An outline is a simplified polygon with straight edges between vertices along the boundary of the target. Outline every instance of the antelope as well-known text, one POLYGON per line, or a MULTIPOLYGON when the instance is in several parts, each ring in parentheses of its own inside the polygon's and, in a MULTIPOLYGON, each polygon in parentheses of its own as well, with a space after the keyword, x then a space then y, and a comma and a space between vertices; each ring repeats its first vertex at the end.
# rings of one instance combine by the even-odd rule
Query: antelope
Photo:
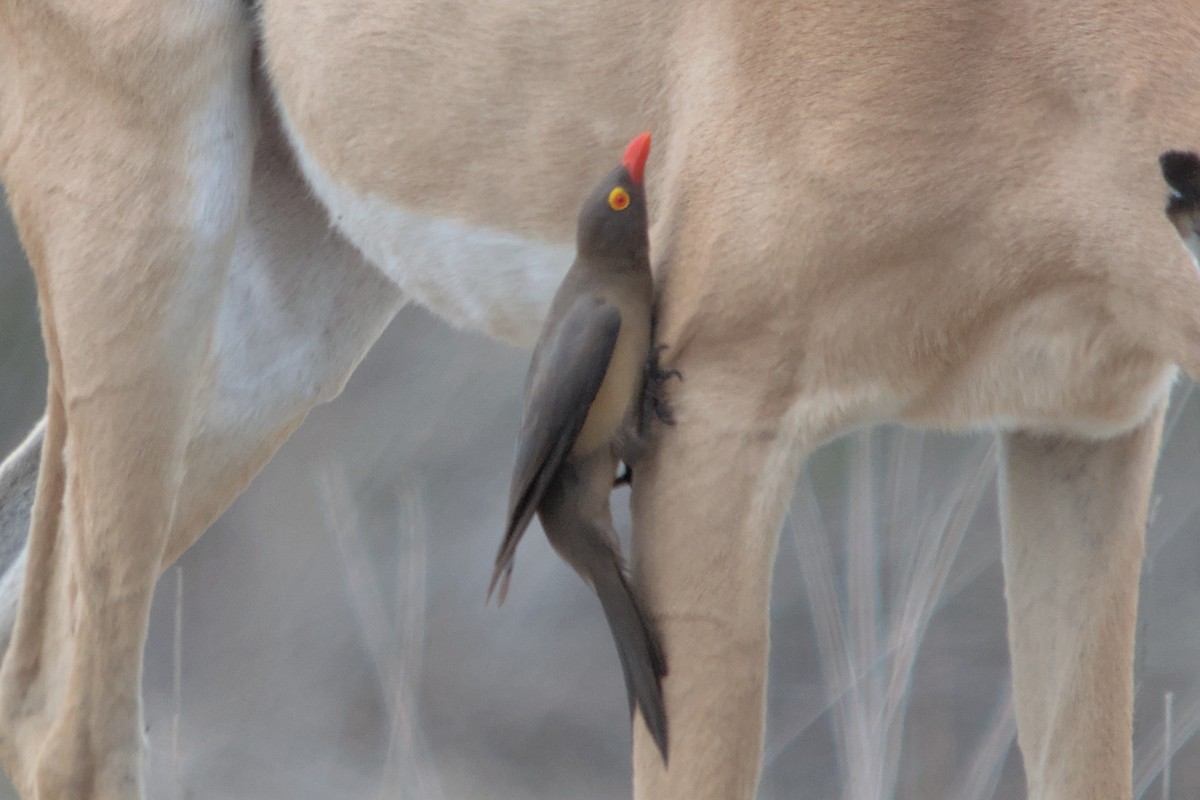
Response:
POLYGON ((1118 798, 1130 796, 1133 641, 1144 530, 1167 393, 1179 370, 1200 378, 1200 275, 1162 214, 1158 153, 1195 143, 1200 102, 1200 9, 1185 0, 982 4, 958 0, 896 4, 755 2, 296 0, 0 1, 0 174, 36 278, 50 372, 46 417, 0 473, 8 538, 28 536, 0 582, 7 645, 0 673, 0 759, 24 798, 140 798, 139 672, 154 579, 226 508, 315 404, 333 398, 381 329, 406 301, 424 304, 450 321, 528 346, 569 262, 573 209, 633 132, 653 130, 651 246, 665 363, 687 377, 669 389, 675 421, 639 463, 632 493, 635 579, 668 653, 669 766, 640 722, 634 723, 635 798, 752 798, 763 739, 768 587, 786 500, 807 452, 846 430, 889 421, 953 430, 995 428, 1002 439, 1003 555, 1018 734, 1031 798, 1118 798))

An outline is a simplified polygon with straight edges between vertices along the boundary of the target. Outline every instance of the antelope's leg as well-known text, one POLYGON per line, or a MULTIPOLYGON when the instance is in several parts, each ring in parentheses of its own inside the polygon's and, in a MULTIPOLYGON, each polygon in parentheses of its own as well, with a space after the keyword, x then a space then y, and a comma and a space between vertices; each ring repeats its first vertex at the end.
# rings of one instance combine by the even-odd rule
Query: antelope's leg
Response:
POLYGON ((785 508, 801 462, 793 422, 783 410, 774 411, 757 393, 770 387, 723 376, 715 363, 686 357, 674 363, 686 377, 671 395, 677 424, 659 432, 657 443, 638 464, 633 496, 636 578, 649 612, 662 637, 668 664, 664 688, 668 717, 670 767, 666 769, 641 719, 634 724, 634 797, 658 800, 734 800, 755 796, 763 736, 771 571, 785 508))
POLYGON ((1010 648, 1020 747, 1023 755, 1030 797, 1038 800, 1115 799, 1131 796, 1133 681, 1133 660, 1139 579, 1148 506, 1164 415, 1162 406, 1141 427, 1111 440, 1089 441, 1029 433, 1011 433, 1004 436, 1003 507, 1003 554, 1010 648))
MULTIPOLYGON (((332 398, 402 303, 402 294, 329 227, 326 213, 311 196, 293 164, 270 113, 269 98, 259 98, 265 117, 256 153, 246 219, 237 236, 211 354, 203 371, 196 424, 186 451, 184 480, 162 566, 176 559, 235 498, 314 405, 332 398)), ((0 468, 0 654, 7 646, 24 572, 24 550, 45 426, 44 419, 0 468)))
POLYGON ((17 623, 0 674, 0 756, 26 799, 140 797, 140 697, 141 658, 151 596, 172 523, 196 404, 234 238, 247 194, 254 129, 250 95, 250 32, 244 6, 232 0, 203 4, 148 0, 118 4, 68 3, 20 4, 4 19, 20 46, 16 82, 22 134, 2 167, 15 218, 37 280, 50 373, 47 427, 17 623))

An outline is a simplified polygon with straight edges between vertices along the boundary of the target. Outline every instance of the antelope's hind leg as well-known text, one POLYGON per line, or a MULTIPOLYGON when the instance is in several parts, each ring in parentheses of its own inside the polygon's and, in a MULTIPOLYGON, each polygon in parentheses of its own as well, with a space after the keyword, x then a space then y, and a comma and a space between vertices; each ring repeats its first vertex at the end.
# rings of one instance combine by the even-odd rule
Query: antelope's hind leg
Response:
POLYGON ((233 243, 246 198, 254 136, 250 94, 250 31, 245 6, 233 0, 197 5, 177 0, 147 0, 116 5, 101 3, 17 4, 3 19, 5 38, 21 48, 9 98, 19 104, 20 135, 3 164, 4 178, 22 240, 36 275, 50 370, 47 425, 27 557, 26 575, 13 637, 0 672, 0 757, 24 798, 126 798, 140 797, 140 677, 148 614, 182 479, 185 449, 196 420, 197 395, 233 243))

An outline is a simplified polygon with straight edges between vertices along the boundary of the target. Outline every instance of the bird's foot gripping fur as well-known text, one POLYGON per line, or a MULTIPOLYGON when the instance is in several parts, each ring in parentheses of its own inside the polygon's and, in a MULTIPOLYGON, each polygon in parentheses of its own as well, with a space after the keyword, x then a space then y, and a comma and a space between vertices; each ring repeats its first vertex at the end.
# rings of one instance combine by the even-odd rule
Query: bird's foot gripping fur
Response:
POLYGON ((644 365, 642 395, 636 427, 630 431, 624 444, 625 450, 622 470, 614 480, 614 486, 631 484, 632 478, 632 464, 648 444, 651 421, 655 419, 666 425, 673 426, 675 421, 672 409, 665 396, 665 384, 673 377, 682 380, 682 375, 678 370, 661 368, 660 353, 668 347, 664 344, 657 344, 652 347, 644 365))
POLYGON ((664 424, 673 426, 675 421, 672 409, 665 396, 665 384, 673 377, 682 380, 682 375, 678 370, 661 368, 660 353, 668 347, 664 344, 657 344, 652 347, 644 367, 644 377, 642 397, 641 417, 638 432, 645 437, 652 416, 664 424))

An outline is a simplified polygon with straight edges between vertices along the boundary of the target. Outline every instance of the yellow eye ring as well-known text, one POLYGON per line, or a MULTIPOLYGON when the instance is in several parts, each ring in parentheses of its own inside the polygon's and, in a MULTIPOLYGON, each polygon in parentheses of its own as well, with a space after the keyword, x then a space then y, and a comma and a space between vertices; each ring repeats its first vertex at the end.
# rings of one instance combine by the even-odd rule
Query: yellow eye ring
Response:
POLYGON ((623 211, 630 205, 630 197, 627 191, 619 186, 613 188, 608 197, 608 202, 611 208, 616 211, 623 211))

